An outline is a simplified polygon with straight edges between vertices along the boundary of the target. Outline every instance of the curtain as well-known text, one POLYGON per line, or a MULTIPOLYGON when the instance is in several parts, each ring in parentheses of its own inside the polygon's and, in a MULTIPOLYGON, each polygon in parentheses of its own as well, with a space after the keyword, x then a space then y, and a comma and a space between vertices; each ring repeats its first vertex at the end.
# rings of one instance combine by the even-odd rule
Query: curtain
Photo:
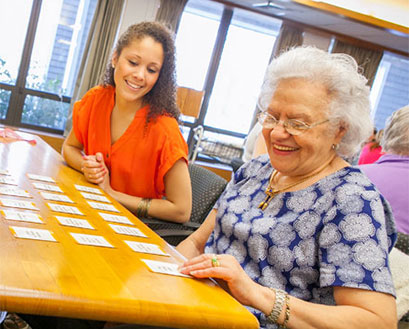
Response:
POLYGON ((274 46, 270 60, 277 56, 281 53, 293 47, 299 46, 303 44, 303 30, 284 22, 281 27, 279 34, 274 46))
POLYGON ((374 50, 356 46, 339 40, 336 40, 332 49, 332 53, 345 53, 351 55, 357 62, 359 66, 362 70, 362 74, 368 79, 368 85, 371 87, 373 83, 379 64, 383 56, 383 51, 374 50))
POLYGON ((105 72, 106 66, 112 54, 113 47, 120 21, 124 0, 117 0, 113 1, 107 0, 99 0, 95 12, 86 46, 85 46, 77 80, 74 89, 73 95, 71 99, 70 109, 64 133, 64 136, 67 136, 72 126, 72 109, 75 102, 80 99, 91 88, 99 84, 102 74, 105 72))
POLYGON ((186 4, 188 0, 160 0, 160 6, 158 10, 156 15, 155 20, 162 23, 174 32, 176 33, 178 28, 183 11, 186 4))

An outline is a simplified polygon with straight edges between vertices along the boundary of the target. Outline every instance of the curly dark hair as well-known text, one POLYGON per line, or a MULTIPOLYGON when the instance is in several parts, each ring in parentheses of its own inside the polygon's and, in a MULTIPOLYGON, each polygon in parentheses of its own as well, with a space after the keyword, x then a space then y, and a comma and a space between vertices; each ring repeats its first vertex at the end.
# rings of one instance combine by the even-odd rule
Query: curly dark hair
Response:
MULTIPOLYGON (((150 37, 162 45, 164 53, 164 58, 158 79, 153 88, 144 97, 144 101, 150 104, 150 109, 148 114, 146 123, 161 115, 166 115, 172 117, 178 120, 180 113, 179 109, 176 104, 176 74, 174 34, 170 30, 160 23, 156 22, 142 22, 130 26, 120 37, 114 50, 118 57, 119 57, 123 49, 128 46, 132 42, 136 40, 140 40, 146 37, 150 37)), ((106 87, 110 85, 115 87, 114 76, 114 70, 110 58, 105 72, 102 78, 101 84, 106 87)))

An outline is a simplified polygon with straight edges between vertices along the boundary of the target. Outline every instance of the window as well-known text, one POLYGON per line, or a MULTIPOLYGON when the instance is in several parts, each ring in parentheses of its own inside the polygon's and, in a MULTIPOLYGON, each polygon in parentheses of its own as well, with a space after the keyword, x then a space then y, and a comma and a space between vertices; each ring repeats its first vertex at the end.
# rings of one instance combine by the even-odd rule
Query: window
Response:
POLYGON ((192 88, 198 90, 203 90, 205 86, 205 80, 216 39, 223 8, 220 4, 212 3, 211 8, 196 7, 191 5, 190 1, 182 17, 177 34, 176 40, 177 58, 177 85, 192 88), (203 12, 204 8, 207 11, 203 12))
MULTIPOLYGON (((189 121, 185 120, 184 133, 191 128, 203 124, 205 140, 229 144, 234 149, 243 145, 244 139, 251 127, 258 96, 265 72, 271 56, 275 41, 281 26, 282 21, 269 17, 235 8, 225 7, 221 4, 212 1, 198 0, 190 0, 186 6, 179 27, 176 39, 177 54, 177 69, 178 85, 206 91, 199 119, 195 121, 189 121)), ((192 150, 194 142, 192 130, 187 138, 192 150)), ((226 151, 224 147, 218 145, 217 149, 226 151)), ((225 158, 223 162, 229 162, 225 158)))
POLYGON ((372 115, 375 125, 378 130, 384 128, 386 119, 395 111, 409 103, 409 58, 385 51, 376 74, 374 82, 371 91, 372 115))
POLYGON ((213 89, 204 123, 208 126, 245 134, 249 131, 264 75, 269 62, 276 37, 281 24, 276 22, 270 18, 267 22, 263 21, 263 17, 246 11, 236 9, 229 27, 213 89))
POLYGON ((13 33, 1 33, 0 42, 8 47, 2 47, 0 51, 0 122, 10 125, 34 128, 40 130, 62 133, 64 129, 70 102, 88 33, 95 9, 97 0, 17 0, 7 3, 7 11, 3 11, 0 23, 1 31, 13 31, 13 33))
MULTIPOLYGON (((212 3, 204 7, 199 3, 192 6, 189 0, 188 7, 182 16, 176 38, 177 62, 177 82, 178 86, 188 87, 198 90, 204 90, 207 73, 209 67, 213 49, 216 39, 220 21, 222 14, 223 6, 217 3, 212 3), (192 26, 195 30, 192 34, 192 26)), ((194 119, 190 117, 182 116, 182 120, 186 122, 193 123, 194 119)), ((184 136, 188 139, 190 129, 187 127, 183 127, 184 136)))

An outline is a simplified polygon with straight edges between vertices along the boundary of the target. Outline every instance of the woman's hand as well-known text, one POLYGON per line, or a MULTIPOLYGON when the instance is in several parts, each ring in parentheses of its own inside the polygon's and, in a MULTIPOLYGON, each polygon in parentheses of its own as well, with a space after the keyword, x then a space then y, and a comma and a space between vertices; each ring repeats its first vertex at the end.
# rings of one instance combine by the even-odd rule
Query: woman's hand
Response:
POLYGON ((94 184, 99 184, 103 182, 105 177, 108 173, 108 170, 104 162, 103 157, 101 153, 96 153, 95 155, 91 155, 83 156, 81 165, 81 169, 87 181, 94 184))
POLYGON ((103 163, 105 168, 106 168, 106 173, 103 177, 101 182, 99 183, 99 187, 110 195, 112 196, 112 193, 113 191, 110 184, 110 179, 109 170, 107 169, 104 163, 103 163))
POLYGON ((211 277, 224 280, 227 284, 231 294, 242 304, 251 306, 255 304, 255 298, 257 298, 257 291, 260 286, 249 277, 238 262, 235 257, 225 254, 220 255, 210 254, 203 254, 193 258, 184 263, 180 269, 179 269, 181 273, 191 275, 198 278, 206 278, 211 277))

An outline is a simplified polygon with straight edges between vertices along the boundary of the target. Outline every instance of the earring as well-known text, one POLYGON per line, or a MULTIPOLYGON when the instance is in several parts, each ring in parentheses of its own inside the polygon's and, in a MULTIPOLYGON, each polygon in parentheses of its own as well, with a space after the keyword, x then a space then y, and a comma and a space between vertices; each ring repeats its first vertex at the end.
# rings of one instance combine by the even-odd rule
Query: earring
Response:
POLYGON ((112 65, 112 68, 115 69, 115 65, 112 65))
POLYGON ((339 146, 338 144, 332 144, 331 149, 335 151, 338 150, 339 146))

